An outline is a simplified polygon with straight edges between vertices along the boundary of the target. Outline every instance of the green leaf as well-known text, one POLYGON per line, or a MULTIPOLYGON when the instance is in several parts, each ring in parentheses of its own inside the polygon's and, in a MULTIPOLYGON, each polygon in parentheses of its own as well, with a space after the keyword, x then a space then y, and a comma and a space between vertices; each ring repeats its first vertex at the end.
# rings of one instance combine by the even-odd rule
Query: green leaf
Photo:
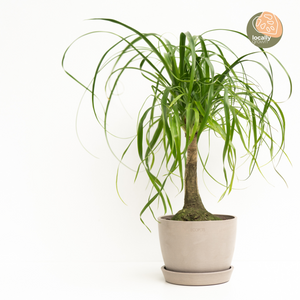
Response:
POLYGON ((143 135, 144 121, 147 116, 147 115, 151 109, 151 107, 147 109, 140 120, 138 127, 137 137, 137 141, 138 153, 141 160, 141 161, 145 160, 143 158, 143 135))
POLYGON ((175 98, 173 100, 169 106, 170 109, 184 94, 181 94, 179 95, 175 98))

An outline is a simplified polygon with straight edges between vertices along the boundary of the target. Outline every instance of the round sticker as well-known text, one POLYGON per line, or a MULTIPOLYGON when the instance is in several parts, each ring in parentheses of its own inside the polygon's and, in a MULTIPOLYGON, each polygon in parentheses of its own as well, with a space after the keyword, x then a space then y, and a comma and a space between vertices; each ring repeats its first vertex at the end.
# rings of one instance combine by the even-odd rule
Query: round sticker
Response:
POLYGON ((261 12, 254 15, 249 21, 247 27, 247 34, 249 39, 252 43, 258 47, 263 48, 268 48, 273 46, 277 44, 281 38, 283 33, 283 29, 282 24, 280 20, 277 16, 272 13, 268 12, 261 12))

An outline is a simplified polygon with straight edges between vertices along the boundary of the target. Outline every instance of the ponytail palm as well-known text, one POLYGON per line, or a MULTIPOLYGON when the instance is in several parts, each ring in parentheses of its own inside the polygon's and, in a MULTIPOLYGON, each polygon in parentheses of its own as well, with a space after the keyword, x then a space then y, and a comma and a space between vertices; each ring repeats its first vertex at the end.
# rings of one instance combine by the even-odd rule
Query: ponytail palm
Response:
MULTIPOLYGON (((285 135, 285 119, 282 111, 273 97, 273 72, 268 56, 273 57, 286 74, 289 81, 291 94, 291 79, 282 64, 272 55, 261 49, 238 57, 225 45, 218 41, 206 38, 206 34, 193 36, 188 32, 180 34, 179 43, 175 45, 155 33, 142 33, 127 25, 112 19, 92 19, 109 21, 121 25, 134 33, 126 37, 122 37, 103 54, 96 68, 91 87, 85 86, 66 71, 74 79, 86 88, 91 94, 95 117, 99 120, 95 107, 95 90, 98 77, 105 66, 112 65, 112 69, 106 82, 112 82, 105 110, 103 126, 107 137, 107 118, 111 103, 114 99, 114 94, 120 78, 127 75, 126 70, 136 70, 148 81, 152 89, 151 102, 149 106, 141 104, 142 111, 139 117, 136 135, 131 141, 122 156, 121 161, 132 143, 136 141, 140 164, 136 173, 137 178, 141 169, 144 169, 153 187, 147 202, 141 212, 141 218, 147 208, 153 213, 151 206, 155 201, 161 200, 166 214, 168 206, 172 210, 172 206, 166 190, 166 184, 176 174, 180 179, 180 191, 184 190, 184 208, 173 217, 174 220, 212 220, 218 218, 206 211, 199 194, 197 179, 197 158, 199 154, 205 172, 217 181, 209 172, 198 150, 198 143, 202 134, 207 131, 213 132, 223 140, 222 156, 224 181, 224 191, 220 198, 231 192, 236 174, 237 163, 236 142, 240 143, 249 159, 249 177, 258 165, 257 159, 261 145, 266 146, 269 151, 271 161, 278 155, 284 153, 285 135), (244 63, 255 64, 266 74, 271 86, 271 91, 267 94, 260 90, 256 81, 245 72, 244 63), (274 140, 269 115, 275 116, 281 133, 278 142, 274 140), (266 65, 251 59, 254 54, 260 54, 266 60, 266 65), (157 150, 163 147, 163 159, 157 160, 157 150), (113 51, 123 44, 122 50, 116 53, 113 51), (228 52, 233 61, 227 60, 228 52), (162 166, 166 171, 162 174, 162 166), (157 162, 158 170, 154 168, 157 162)), ((234 34, 246 37, 243 33, 229 30, 234 34)))

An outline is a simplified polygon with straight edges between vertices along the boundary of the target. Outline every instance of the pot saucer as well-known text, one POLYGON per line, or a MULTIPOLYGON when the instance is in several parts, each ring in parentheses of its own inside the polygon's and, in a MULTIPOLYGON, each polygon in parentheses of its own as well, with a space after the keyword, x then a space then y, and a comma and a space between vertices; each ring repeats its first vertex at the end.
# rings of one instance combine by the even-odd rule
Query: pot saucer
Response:
POLYGON ((229 281, 233 270, 233 266, 226 270, 214 272, 189 273, 185 272, 179 272, 167 270, 164 265, 161 269, 165 278, 166 282, 179 285, 199 286, 204 285, 212 285, 224 283, 229 281))

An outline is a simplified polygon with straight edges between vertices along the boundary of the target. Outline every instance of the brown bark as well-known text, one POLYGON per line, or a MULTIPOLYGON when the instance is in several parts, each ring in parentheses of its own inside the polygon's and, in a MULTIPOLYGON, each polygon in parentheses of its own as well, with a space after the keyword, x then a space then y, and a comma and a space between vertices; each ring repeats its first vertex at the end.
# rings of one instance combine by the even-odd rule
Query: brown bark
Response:
POLYGON ((185 173, 185 187, 184 204, 184 208, 200 208, 204 209, 204 206, 200 197, 199 190, 198 191, 197 169, 197 136, 196 134, 192 142, 188 147, 187 151, 187 155, 185 173))
POLYGON ((197 153, 198 155, 197 146, 197 133, 192 142, 188 147, 187 151, 187 155, 185 173, 185 178, 184 182, 185 186, 184 205, 183 209, 178 212, 173 216, 172 220, 185 221, 194 221, 215 220, 219 220, 219 218, 213 215, 206 210, 202 202, 199 192, 198 188, 197 171, 197 153))

